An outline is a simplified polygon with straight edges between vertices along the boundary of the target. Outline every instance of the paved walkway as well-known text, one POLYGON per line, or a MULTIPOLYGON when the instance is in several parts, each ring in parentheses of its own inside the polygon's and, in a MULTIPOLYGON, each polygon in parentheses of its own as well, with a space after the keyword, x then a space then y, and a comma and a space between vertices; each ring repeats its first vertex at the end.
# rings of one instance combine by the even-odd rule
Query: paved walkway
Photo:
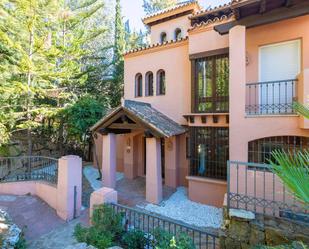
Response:
POLYGON ((67 223, 58 217, 55 211, 39 198, 31 196, 20 196, 0 195, 0 209, 7 211, 11 217, 14 223, 24 230, 26 240, 30 249, 61 249, 76 242, 72 236, 76 224, 79 223, 87 224, 88 216, 87 218, 88 210, 85 210, 80 218, 71 222, 67 223))

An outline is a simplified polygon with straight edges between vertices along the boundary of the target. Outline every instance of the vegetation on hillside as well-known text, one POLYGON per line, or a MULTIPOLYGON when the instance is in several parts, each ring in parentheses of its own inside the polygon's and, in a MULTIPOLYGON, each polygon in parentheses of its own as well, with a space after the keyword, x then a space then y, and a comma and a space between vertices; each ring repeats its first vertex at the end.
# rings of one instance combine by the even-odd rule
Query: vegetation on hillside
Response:
POLYGON ((123 55, 124 51, 143 44, 143 37, 125 27, 121 11, 120 1, 94 0, 69 1, 57 0, 53 1, 43 0, 2 0, 0 4, 0 152, 2 156, 10 154, 10 145, 16 144, 23 138, 27 143, 26 154, 33 155, 34 141, 37 137, 42 143, 55 145, 60 154, 71 153, 79 154, 85 158, 89 154, 85 148, 91 146, 90 126, 103 116, 109 108, 117 106, 120 102, 123 90, 123 55))

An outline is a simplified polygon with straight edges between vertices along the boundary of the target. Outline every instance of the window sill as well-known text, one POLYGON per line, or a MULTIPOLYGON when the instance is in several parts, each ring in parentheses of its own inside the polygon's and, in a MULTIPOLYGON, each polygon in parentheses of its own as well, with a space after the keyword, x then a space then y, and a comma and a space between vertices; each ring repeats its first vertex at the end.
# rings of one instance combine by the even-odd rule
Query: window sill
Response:
POLYGON ((251 115, 246 114, 245 117, 246 118, 266 118, 281 117, 299 117, 299 115, 297 114, 257 114, 251 115))

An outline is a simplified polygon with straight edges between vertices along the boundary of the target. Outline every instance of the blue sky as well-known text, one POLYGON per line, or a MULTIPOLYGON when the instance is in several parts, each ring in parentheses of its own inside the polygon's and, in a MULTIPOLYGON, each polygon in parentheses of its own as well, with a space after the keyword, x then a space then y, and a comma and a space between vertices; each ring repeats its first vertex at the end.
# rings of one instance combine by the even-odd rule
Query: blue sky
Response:
MULTIPOLYGON (((144 28, 143 24, 141 20, 141 18, 146 15, 145 14, 142 7, 143 1, 144 0, 121 0, 122 4, 122 9, 124 17, 125 20, 129 19, 130 21, 130 25, 132 30, 134 29, 139 30, 144 28)), ((229 2, 229 0, 199 0, 200 4, 204 7, 212 6, 213 7, 229 2)))

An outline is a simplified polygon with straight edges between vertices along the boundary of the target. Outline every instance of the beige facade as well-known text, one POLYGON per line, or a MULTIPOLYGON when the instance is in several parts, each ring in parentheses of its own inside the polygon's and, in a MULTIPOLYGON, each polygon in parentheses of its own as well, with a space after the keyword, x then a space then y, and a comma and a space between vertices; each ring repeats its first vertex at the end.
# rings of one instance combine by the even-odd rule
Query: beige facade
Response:
MULTIPOLYGON (((184 4, 143 19, 151 31, 151 43, 149 47, 127 52, 125 56, 125 78, 124 99, 149 104, 153 108, 185 128, 187 132, 171 136, 149 135, 148 131, 156 127, 136 127, 132 125, 131 133, 117 136, 117 144, 115 148, 117 170, 123 171, 128 178, 132 179, 139 176, 147 176, 146 194, 149 201, 158 203, 162 195, 162 184, 175 188, 179 186, 188 186, 189 197, 194 201, 221 207, 227 187, 226 180, 226 160, 263 163, 273 148, 291 148, 288 146, 306 146, 309 138, 308 122, 292 111, 292 102, 297 100, 305 104, 309 90, 309 15, 303 9, 308 5, 305 0, 289 9, 277 1, 272 8, 262 11, 249 1, 241 1, 245 4, 227 5, 213 10, 201 11, 196 2, 184 4), (282 48, 282 56, 285 56, 284 48, 285 42, 291 42, 291 53, 286 55, 291 61, 284 64, 276 59, 274 55, 282 48), (285 78, 282 67, 291 72, 291 78, 285 78), (175 39, 175 30, 181 30, 181 39, 175 39), (272 59, 276 65, 267 70, 264 65, 272 65, 272 59), (293 53, 295 46, 299 46, 299 55, 293 53), (161 43, 162 33, 166 34, 166 42, 161 43), (298 60, 300 67, 297 72, 294 66, 298 60), (137 75, 141 75, 141 81, 137 81, 137 75), (236 10, 243 14, 235 16, 236 10), (164 86, 163 95, 160 90, 164 86), (298 144, 300 139, 305 142, 298 144), (263 151, 267 146, 268 152, 263 151)), ((102 156, 100 134, 96 144, 100 163, 102 156)), ((92 130, 98 129, 99 125, 92 130)))

